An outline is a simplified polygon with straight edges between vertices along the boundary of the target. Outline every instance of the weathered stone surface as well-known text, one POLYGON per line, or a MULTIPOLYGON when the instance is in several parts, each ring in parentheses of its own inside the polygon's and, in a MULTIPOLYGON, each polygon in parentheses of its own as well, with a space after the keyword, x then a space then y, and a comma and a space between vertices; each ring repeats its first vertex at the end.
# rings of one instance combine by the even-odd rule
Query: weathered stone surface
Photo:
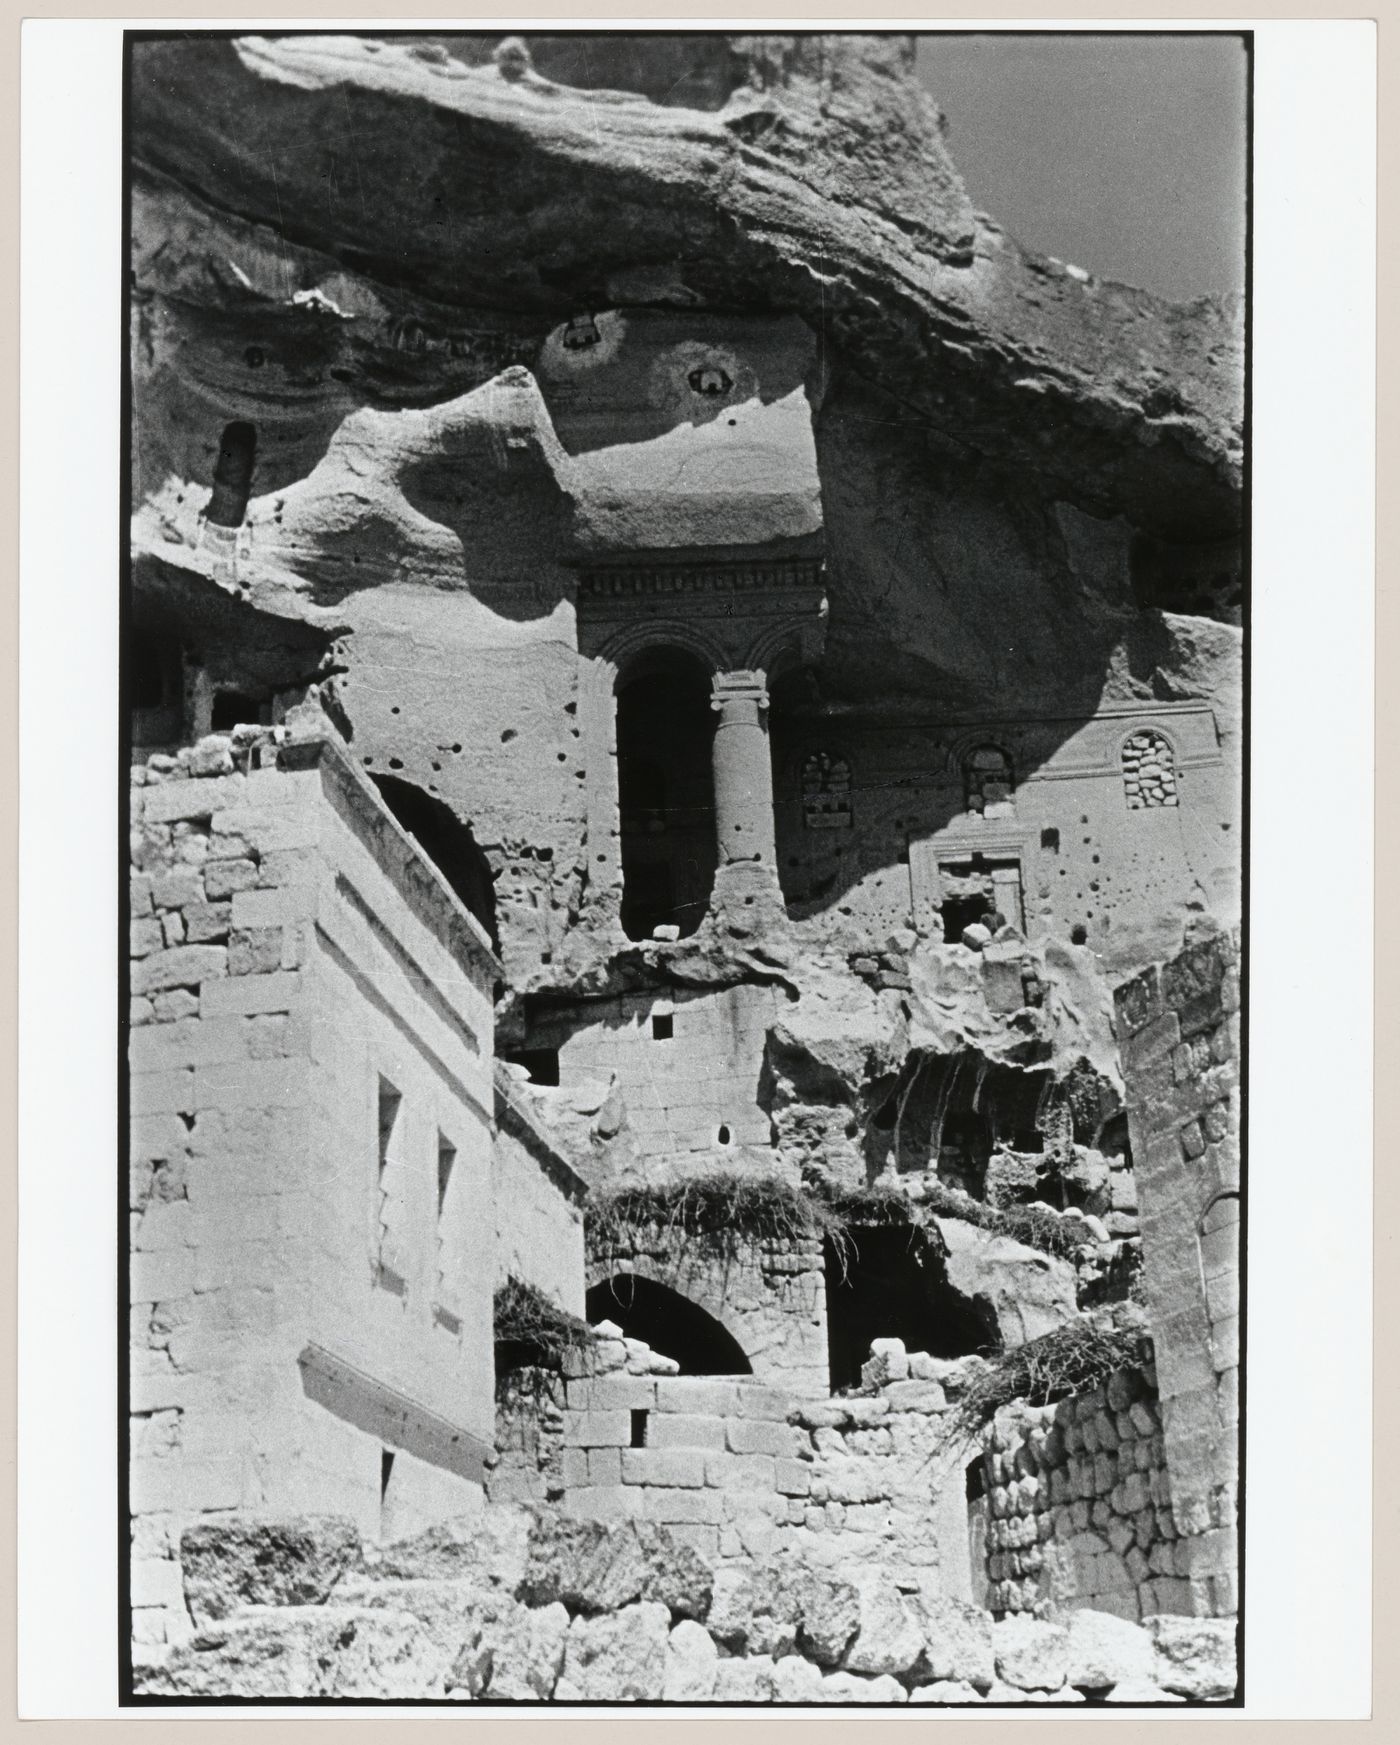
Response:
POLYGON ((801 1656, 789 1654, 776 1658, 772 1674, 773 1700, 778 1703, 797 1704, 819 1703, 823 1701, 824 1682, 822 1673, 816 1665, 801 1656))
POLYGON ((1023 1691, 1058 1691, 1065 1683, 1068 1639, 1066 1630, 1058 1625, 1018 1615, 1011 1615, 998 1620, 993 1627, 993 1648, 997 1674, 1006 1684, 1023 1691))
POLYGON ((920 1620, 923 1649, 920 1671, 932 1683, 961 1683, 983 1690, 994 1682, 993 1628, 990 1614, 978 1607, 950 1598, 921 1595, 913 1597, 912 1604, 920 1620))
MULTIPOLYGON (((1125 499, 1146 519, 1174 523, 1192 499, 1196 516, 1230 527, 1238 520, 1240 366, 1238 308, 1207 302, 1181 312, 1141 292, 1099 286, 1023 254, 998 231, 978 221, 942 145, 936 110, 914 79, 910 38, 817 35, 714 39, 727 68, 722 109, 665 107, 638 96, 607 99, 535 76, 508 82, 489 61, 490 38, 448 38, 457 53, 435 68, 404 46, 333 37, 149 44, 139 63, 134 121, 136 159, 216 210, 271 224, 292 209, 314 284, 338 254, 397 286, 411 261, 421 294, 451 308, 473 303, 551 325, 579 307, 638 300, 641 293, 743 308, 762 290, 829 329, 874 379, 1001 459, 1011 472, 1030 467, 1058 495, 1094 508, 1125 499), (355 136, 383 167, 358 201, 345 201, 319 174, 306 142, 326 134, 355 136), (519 247, 520 213, 530 213, 531 247, 519 247), (670 262, 642 284, 638 262, 670 262), (963 373, 979 375, 977 396, 959 391, 963 373), (433 219, 444 208, 460 215, 449 232, 433 219), (945 364, 944 345, 957 348, 959 372, 945 364), (864 149, 841 149, 853 127, 864 149)), ((595 38, 590 78, 635 91, 642 39, 595 38)), ((141 263, 168 291, 209 297, 208 283, 174 247, 141 263)))
POLYGON ((1154 1654, 1152 1637, 1142 1627, 1112 1614, 1090 1609, 1076 1610, 1068 1619, 1066 1682, 1073 1686, 1095 1689, 1150 1680, 1153 1672, 1154 1654))
POLYGON ((667 1641, 663 1685, 663 1699, 670 1702, 704 1702, 710 1700, 715 1686, 718 1651, 711 1636, 703 1626, 691 1619, 684 1619, 673 1628, 667 1641))
POLYGON ((556 1601, 541 1608, 505 1608, 484 1625, 478 1646, 490 1652, 490 1667, 483 1693, 490 1698, 522 1701, 541 1700, 551 1697, 562 1666, 570 1621, 566 1607, 556 1601))
POLYGON ((777 1660, 793 1655, 801 1612, 801 1581, 797 1570, 730 1566, 716 1570, 707 1621, 711 1636, 733 1652, 767 1655, 777 1660))
POLYGON ((662 1696, 670 1622, 666 1607, 653 1601, 640 1601, 609 1614, 574 1617, 567 1634, 563 1664, 554 1693, 556 1701, 656 1701, 662 1696))
POLYGON ((917 1663, 924 1649, 924 1635, 919 1614, 906 1596, 900 1593, 885 1578, 861 1577, 857 1584, 859 1619, 856 1637, 845 1657, 845 1666, 848 1671, 878 1675, 907 1673, 917 1663))
POLYGON ((850 1581, 815 1570, 804 1572, 797 1584, 796 1608, 799 1619, 799 1640, 803 1654, 825 1667, 838 1666, 861 1626, 861 1600, 857 1589, 850 1581))
POLYGON ((712 1699, 716 1703, 742 1703, 772 1700, 774 1664, 772 1656, 754 1655, 719 1659, 716 1663, 712 1699))
POLYGON ((407 1613, 381 1608, 356 1610, 290 1606, 252 1611, 236 1619, 208 1626, 172 1653, 163 1667, 146 1675, 141 1688, 148 1693, 196 1696, 281 1698, 427 1696, 441 1693, 442 1670, 438 1648, 427 1641, 419 1620, 407 1613))
POLYGON ((524 1578, 535 1517, 528 1508, 499 1502, 476 1514, 436 1524, 411 1538, 382 1547, 365 1550, 365 1569, 377 1578, 431 1578, 468 1577, 514 1592, 524 1578))
POLYGON ((1167 1691, 1202 1700, 1219 1700, 1233 1696, 1237 1686, 1237 1624, 1235 1618, 1195 1618, 1157 1614, 1142 1621, 1155 1646, 1155 1682, 1167 1691))
POLYGON ((985 1299, 992 1307, 1002 1341, 1012 1348, 1048 1333, 1078 1313, 1074 1268, 1069 1263, 958 1219, 937 1217, 934 1221, 948 1248, 946 1264, 949 1281, 964 1297, 985 1299))
POLYGON ((676 1615, 704 1619, 709 1611, 713 1577, 703 1558, 693 1548, 676 1541, 664 1527, 644 1520, 607 1523, 540 1515, 530 1530, 527 1565, 519 1589, 521 1597, 538 1606, 558 1599, 577 1612, 610 1612, 639 1599, 658 1602, 676 1615))
POLYGON ((323 1602, 340 1579, 357 1561, 361 1550, 358 1529, 344 1518, 307 1516, 264 1520, 243 1518, 203 1523, 187 1528, 181 1536, 180 1549, 186 1607, 197 1625, 226 1617, 247 1605, 301 1606, 323 1602))
POLYGON ((909 1694, 909 1703, 917 1705, 951 1705, 979 1703, 983 1700, 981 1692, 971 1684, 953 1681, 939 1681, 916 1687, 909 1694))
POLYGON ((1180 1703, 1186 1700, 1182 1695, 1164 1690, 1149 1680, 1126 1680, 1108 1690, 1104 1698, 1106 1703, 1143 1706, 1180 1703))
POLYGON ((887 1674, 868 1678, 857 1676, 849 1672, 840 1671, 826 1675, 822 1681, 822 1694, 819 1700, 828 1703, 874 1704, 908 1703, 908 1693, 896 1678, 887 1674))

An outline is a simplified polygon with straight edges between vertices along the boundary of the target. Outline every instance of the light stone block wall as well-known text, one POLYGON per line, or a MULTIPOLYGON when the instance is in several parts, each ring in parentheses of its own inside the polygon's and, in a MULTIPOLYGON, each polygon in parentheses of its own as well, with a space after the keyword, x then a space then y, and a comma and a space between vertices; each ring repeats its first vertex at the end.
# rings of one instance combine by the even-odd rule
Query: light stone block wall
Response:
POLYGON ((1169 962, 1150 968, 1117 990, 1115 1001, 1143 1235, 1143 1277, 1155 1353, 1175 1524, 1186 1550, 1192 1612, 1199 1616, 1230 1616, 1237 1610, 1237 1540, 1240 1182, 1240 1002, 1238 933, 1222 932, 1192 945, 1169 962))
POLYGON ((588 1003, 586 1024, 571 1018, 542 1018, 531 1025, 530 1047, 559 1049, 562 1086, 607 1081, 615 1072, 627 1106, 629 1128, 646 1160, 683 1159, 692 1173, 706 1157, 718 1168, 751 1156, 769 1170, 777 1167, 769 1115, 758 1100, 767 1031, 785 1008, 785 995, 775 987, 747 984, 718 991, 676 990, 666 998, 644 993, 588 1003), (662 1041, 652 1035, 654 1017, 671 1020, 672 1036, 662 1041))
POLYGON ((496 1133, 493 1166, 496 1219, 496 1285, 512 1276, 541 1290, 564 1310, 582 1317, 585 1309, 584 1182, 564 1159, 508 1076, 498 1067, 495 1088, 496 1133))
POLYGON ((947 1401, 937 1382, 906 1381, 888 1385, 875 1397, 810 1401, 750 1378, 616 1374, 569 1380, 564 1403, 560 1468, 564 1511, 583 1518, 657 1520, 715 1563, 767 1562, 783 1555, 852 1576, 876 1573, 909 1589, 968 1600, 972 1589, 963 1480, 965 1449, 946 1419, 947 1401))
POLYGON ((1189 1613, 1189 1552, 1177 1534, 1153 1372, 1119 1371, 1091 1391, 1044 1407, 1005 1407, 988 1430, 986 1464, 988 1505, 987 1566, 990 1605, 995 1612, 1045 1614, 1087 1608, 1135 1621, 1161 1613, 1189 1613))
POLYGON ((332 740, 279 734, 215 740, 133 770, 131 909, 131 1430, 132 1600, 142 1653, 157 1654, 186 1628, 176 1559, 181 1526, 213 1511, 345 1513, 372 1539, 476 1508, 494 1429, 492 1318, 497 1226, 540 1257, 573 1302, 583 1293, 578 1212, 556 1188, 525 1190, 521 1158, 493 1183, 493 958, 483 936, 332 740), (400 1099, 386 1151, 381 1152, 380 1081, 400 1099))

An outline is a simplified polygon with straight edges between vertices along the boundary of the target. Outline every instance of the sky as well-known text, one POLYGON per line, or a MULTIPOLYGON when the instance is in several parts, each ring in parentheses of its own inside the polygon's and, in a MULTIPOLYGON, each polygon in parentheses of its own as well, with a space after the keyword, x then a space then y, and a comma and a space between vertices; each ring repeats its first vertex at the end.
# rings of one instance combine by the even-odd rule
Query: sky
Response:
POLYGON ((922 37, 919 47, 919 74, 949 120, 947 143, 974 203, 1029 249, 1179 301, 1244 288, 1246 55, 1238 35, 985 34, 922 37))

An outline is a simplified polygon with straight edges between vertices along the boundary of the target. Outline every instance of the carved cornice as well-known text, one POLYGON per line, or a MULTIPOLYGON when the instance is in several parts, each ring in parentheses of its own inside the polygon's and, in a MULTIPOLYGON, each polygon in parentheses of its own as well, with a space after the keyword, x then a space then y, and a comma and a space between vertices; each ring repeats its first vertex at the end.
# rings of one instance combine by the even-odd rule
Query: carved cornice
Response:
POLYGON ((613 613, 626 600, 681 595, 730 597, 736 594, 750 595, 772 593, 787 596, 805 590, 820 596, 824 590, 824 561, 819 558, 726 562, 596 566, 580 571, 578 589, 580 610, 597 602, 613 613))

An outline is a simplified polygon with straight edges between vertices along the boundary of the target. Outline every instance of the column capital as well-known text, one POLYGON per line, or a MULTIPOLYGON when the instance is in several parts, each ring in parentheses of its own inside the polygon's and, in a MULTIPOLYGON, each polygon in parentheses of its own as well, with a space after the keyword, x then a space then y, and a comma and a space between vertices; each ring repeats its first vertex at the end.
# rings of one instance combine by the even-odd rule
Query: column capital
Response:
POLYGON ((766 711, 769 701, 766 683, 766 673, 761 669, 729 669, 715 672, 712 679, 712 707, 722 713, 730 703, 752 703, 761 711, 766 711))

